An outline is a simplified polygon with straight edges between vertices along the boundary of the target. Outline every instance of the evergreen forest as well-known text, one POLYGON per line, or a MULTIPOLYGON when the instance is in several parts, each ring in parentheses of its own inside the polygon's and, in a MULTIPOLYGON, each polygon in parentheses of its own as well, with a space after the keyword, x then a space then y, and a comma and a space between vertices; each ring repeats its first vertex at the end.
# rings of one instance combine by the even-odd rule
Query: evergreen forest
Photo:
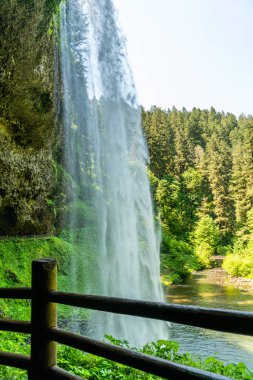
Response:
POLYGON ((225 256, 223 267, 231 275, 253 278, 253 116, 240 115, 237 119, 232 113, 217 112, 213 107, 209 110, 201 110, 194 107, 191 112, 184 109, 178 111, 175 107, 166 111, 154 106, 148 111, 142 110, 143 128, 146 136, 150 157, 148 169, 153 195, 156 212, 160 217, 163 231, 162 248, 162 265, 166 283, 178 283, 193 269, 207 268, 211 266, 210 258, 216 255, 225 256))

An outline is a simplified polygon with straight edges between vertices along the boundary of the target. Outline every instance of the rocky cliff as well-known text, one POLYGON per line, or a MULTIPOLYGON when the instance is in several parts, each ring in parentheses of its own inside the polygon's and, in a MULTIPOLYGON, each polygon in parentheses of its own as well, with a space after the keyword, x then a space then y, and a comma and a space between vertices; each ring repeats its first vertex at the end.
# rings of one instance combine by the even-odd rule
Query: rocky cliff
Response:
POLYGON ((53 17, 57 12, 60 0, 1 0, 0 5, 0 234, 41 234, 53 231, 55 222, 54 195, 57 179, 57 166, 54 161, 54 154, 57 140, 56 115, 56 105, 54 99, 55 78, 57 67, 55 63, 57 39, 54 34, 53 17))

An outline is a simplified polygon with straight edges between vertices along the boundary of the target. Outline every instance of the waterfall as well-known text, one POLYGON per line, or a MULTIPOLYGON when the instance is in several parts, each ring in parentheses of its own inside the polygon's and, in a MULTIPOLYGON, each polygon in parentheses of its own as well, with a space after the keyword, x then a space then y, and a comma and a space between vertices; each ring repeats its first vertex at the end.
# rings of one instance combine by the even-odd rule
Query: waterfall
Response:
MULTIPOLYGON (((65 169, 63 182, 66 183, 66 202, 71 210, 65 220, 72 233, 72 239, 84 243, 83 257, 73 254, 72 273, 73 281, 72 290, 86 291, 86 293, 145 300, 162 301, 163 297, 159 279, 160 268, 159 253, 159 228, 155 226, 149 184, 146 172, 147 150, 141 127, 141 110, 137 103, 135 88, 126 55, 125 41, 117 25, 117 19, 112 0, 68 0, 61 3, 60 12, 60 51, 62 110, 62 122, 64 133, 64 147, 65 169)), ((117 338, 128 340, 132 344, 141 344, 151 340, 166 338, 165 326, 162 322, 133 317, 98 312, 91 313, 87 333, 92 336, 101 339, 107 333, 117 338)))

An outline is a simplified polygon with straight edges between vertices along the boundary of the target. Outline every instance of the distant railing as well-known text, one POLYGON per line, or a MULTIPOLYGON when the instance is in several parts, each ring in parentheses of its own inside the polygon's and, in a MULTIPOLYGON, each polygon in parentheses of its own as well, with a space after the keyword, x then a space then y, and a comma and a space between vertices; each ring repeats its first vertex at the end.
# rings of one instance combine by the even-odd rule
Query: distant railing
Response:
POLYGON ((49 239, 55 236, 56 235, 51 234, 47 234, 35 235, 36 234, 30 235, 19 235, 15 234, 11 235, 5 234, 7 235, 0 235, 0 240, 10 240, 19 239, 49 239))
POLYGON ((31 356, 12 353, 0 352, 0 364, 11 366, 27 370, 29 380, 47 380, 63 379, 82 380, 79 376, 70 374, 57 366, 57 343, 69 346, 82 351, 103 357, 166 379, 177 380, 211 379, 216 380, 229 380, 228 377, 223 376, 147 355, 125 348, 119 347, 65 331, 57 327, 57 313, 56 304, 61 304, 116 313, 156 319, 227 332, 248 335, 253 335, 253 313, 203 308, 192 306, 185 306, 155 302, 149 302, 107 297, 57 292, 57 265, 55 260, 48 259, 33 260, 32 267, 32 288, 0 288, 0 298, 19 299, 31 299, 31 322, 22 321, 0 320, 0 330, 31 334, 31 356))

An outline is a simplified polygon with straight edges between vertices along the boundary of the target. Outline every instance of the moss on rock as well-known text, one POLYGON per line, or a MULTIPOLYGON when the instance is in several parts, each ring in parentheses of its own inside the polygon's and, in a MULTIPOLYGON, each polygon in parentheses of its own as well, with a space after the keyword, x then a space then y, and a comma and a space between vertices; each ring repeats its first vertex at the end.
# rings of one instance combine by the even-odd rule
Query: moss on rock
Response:
POLYGON ((54 95, 55 69, 55 58, 54 37, 52 31, 52 18, 61 0, 1 0, 0 5, 0 234, 38 234, 50 232, 54 229, 55 217, 55 211, 51 201, 57 181, 56 171, 53 156, 57 144, 56 117, 54 95))

